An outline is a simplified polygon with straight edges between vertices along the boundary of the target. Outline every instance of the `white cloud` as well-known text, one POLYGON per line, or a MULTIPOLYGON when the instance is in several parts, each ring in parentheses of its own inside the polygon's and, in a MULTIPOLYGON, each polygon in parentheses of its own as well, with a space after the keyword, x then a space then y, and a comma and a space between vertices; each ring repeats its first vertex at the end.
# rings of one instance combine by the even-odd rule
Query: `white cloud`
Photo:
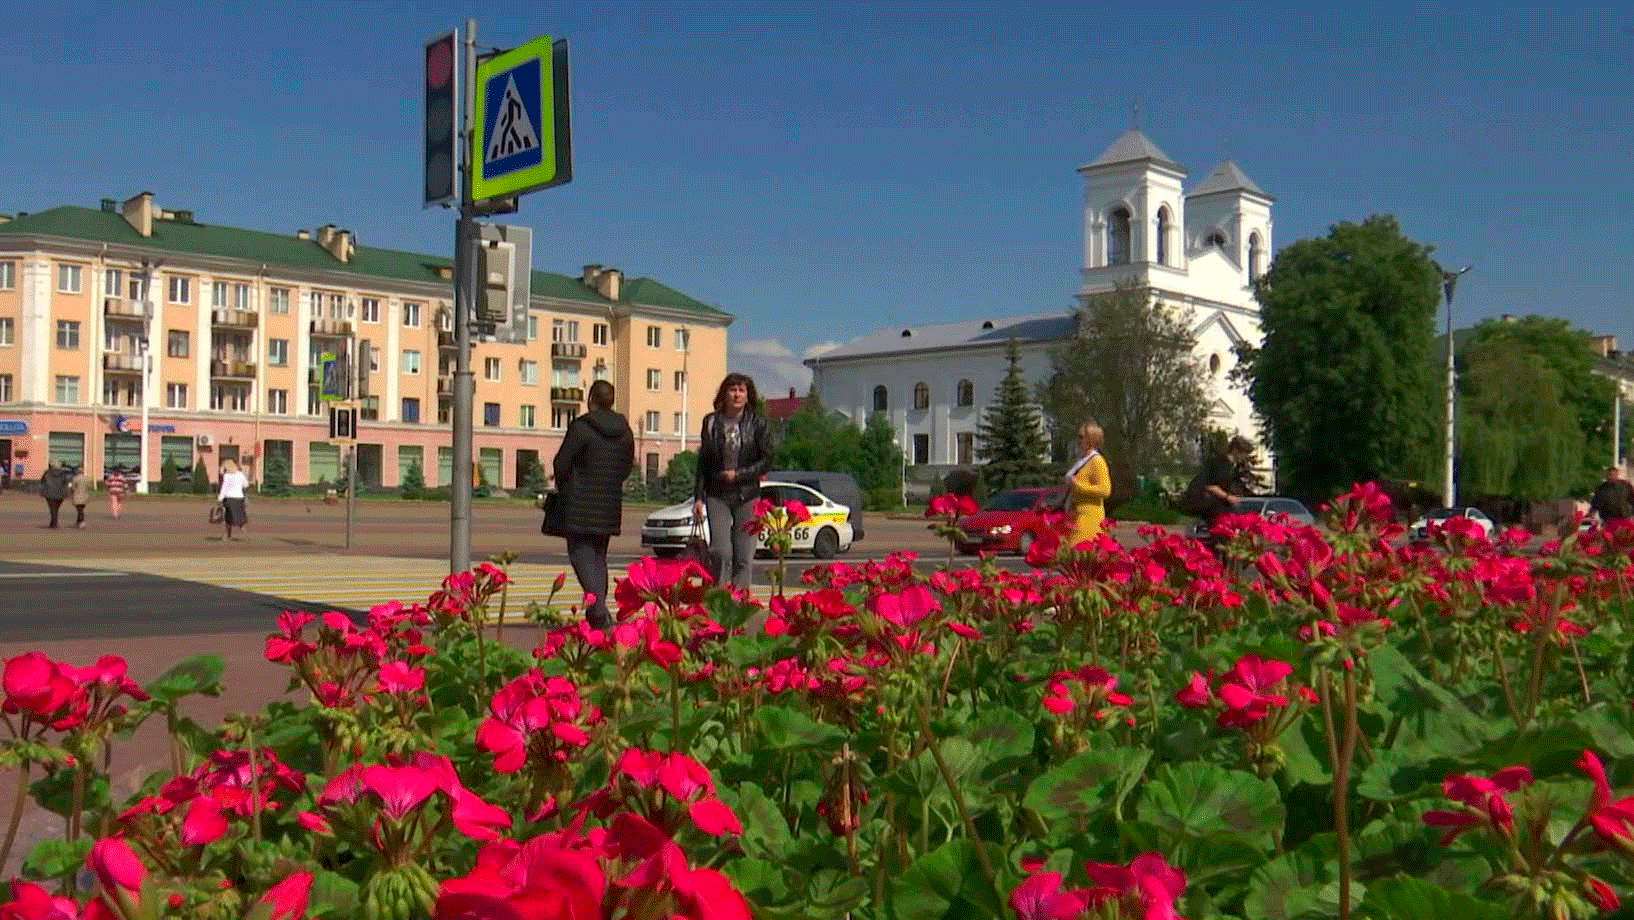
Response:
POLYGON ((801 396, 806 395, 811 383, 811 370, 803 365, 803 360, 836 347, 840 343, 824 342, 808 347, 801 353, 797 353, 777 338, 734 341, 729 347, 729 371, 747 374, 752 378, 763 397, 772 398, 786 396, 791 387, 801 396))

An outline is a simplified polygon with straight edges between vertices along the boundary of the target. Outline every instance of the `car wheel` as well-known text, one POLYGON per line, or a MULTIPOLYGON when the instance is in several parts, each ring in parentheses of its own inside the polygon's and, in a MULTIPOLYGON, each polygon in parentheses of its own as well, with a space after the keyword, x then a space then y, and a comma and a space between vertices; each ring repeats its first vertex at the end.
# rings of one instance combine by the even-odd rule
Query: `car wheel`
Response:
POLYGON ((1019 555, 1026 556, 1029 552, 1034 542, 1034 536, 1029 532, 1024 532, 1019 537, 1017 543, 1017 551, 1019 555))
POLYGON ((655 557, 666 560, 678 558, 681 554, 683 550, 676 548, 654 548, 653 553, 655 557))
POLYGON ((833 528, 825 527, 814 536, 812 547, 813 556, 820 559, 831 559, 838 553, 839 545, 839 540, 837 532, 833 528))

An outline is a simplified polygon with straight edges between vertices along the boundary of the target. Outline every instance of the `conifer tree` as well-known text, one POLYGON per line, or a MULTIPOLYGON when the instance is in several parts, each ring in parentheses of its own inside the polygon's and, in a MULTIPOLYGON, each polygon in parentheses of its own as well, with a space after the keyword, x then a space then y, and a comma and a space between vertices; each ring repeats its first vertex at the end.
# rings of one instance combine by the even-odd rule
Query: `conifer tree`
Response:
POLYGON ((1022 375, 1018 345, 1012 338, 1006 352, 1007 372, 996 390, 994 403, 985 410, 977 430, 977 454, 984 464, 981 470, 982 481, 989 495, 1008 488, 1041 483, 1047 478, 1046 458, 1047 444, 1038 408, 1029 398, 1029 388, 1022 375))

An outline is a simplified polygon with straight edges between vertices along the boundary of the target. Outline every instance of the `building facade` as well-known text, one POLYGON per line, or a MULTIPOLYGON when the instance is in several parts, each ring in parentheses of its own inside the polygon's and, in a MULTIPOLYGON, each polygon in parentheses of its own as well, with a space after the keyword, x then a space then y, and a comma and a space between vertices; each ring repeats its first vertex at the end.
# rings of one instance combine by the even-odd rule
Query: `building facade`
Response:
MULTIPOLYGON (((97 472, 116 466, 141 469, 150 482, 167 462, 188 468, 202 458, 213 475, 221 459, 236 458, 256 480, 271 458, 283 459, 295 484, 334 482, 343 474, 344 450, 328 439, 328 405, 319 399, 320 356, 370 354, 358 435, 359 479, 368 485, 393 486, 417 463, 429 488, 448 484, 452 466, 450 414, 454 352, 451 262, 445 258, 361 246, 353 232, 330 225, 286 235, 201 224, 190 212, 161 210, 148 192, 121 203, 105 199, 100 209, 61 207, 0 222, 0 456, 19 478, 37 478, 48 462, 67 462, 97 472), (149 456, 140 456, 140 414, 145 399, 149 415, 149 456), (151 386, 143 387, 143 328, 151 357, 151 386)), ((568 422, 584 409, 584 391, 594 379, 611 380, 638 440, 638 467, 659 476, 670 456, 695 445, 699 422, 725 369, 730 315, 649 278, 627 278, 617 269, 591 264, 575 277, 534 271, 527 342, 474 341, 474 462, 491 485, 514 489, 532 462, 548 467, 568 422)))
MULTIPOLYGON (((1083 181, 1083 253, 1080 284, 1072 294, 1081 302, 1129 281, 1150 289, 1156 303, 1190 312, 1198 359, 1208 371, 1211 427, 1259 438, 1248 396, 1227 384, 1237 343, 1260 344, 1262 334, 1252 284, 1269 263, 1272 246, 1272 199, 1228 159, 1186 191, 1187 172, 1138 130, 1131 130, 1078 171, 1083 181)), ((1045 379, 1051 351, 1074 333, 1072 311, 1054 313, 913 326, 883 331, 851 341, 808 361, 821 400, 860 423, 878 411, 888 416, 910 464, 943 467, 976 463, 976 429, 1005 372, 1007 342, 1017 341, 1023 373, 1032 384, 1045 379)))

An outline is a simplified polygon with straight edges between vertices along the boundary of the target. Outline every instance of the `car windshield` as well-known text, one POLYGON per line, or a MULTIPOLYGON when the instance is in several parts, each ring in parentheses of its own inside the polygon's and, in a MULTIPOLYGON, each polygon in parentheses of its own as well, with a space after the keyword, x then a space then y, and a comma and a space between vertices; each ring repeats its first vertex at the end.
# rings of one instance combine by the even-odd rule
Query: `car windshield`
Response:
POLYGON ((1432 511, 1425 515, 1426 520, 1444 520, 1458 516, 1463 516, 1467 510, 1462 508, 1440 508, 1432 511))
POLYGON ((982 510, 989 511, 1018 511, 1031 509, 1041 496, 1041 493, 1032 491, 1012 490, 1001 493, 988 501, 982 510))

